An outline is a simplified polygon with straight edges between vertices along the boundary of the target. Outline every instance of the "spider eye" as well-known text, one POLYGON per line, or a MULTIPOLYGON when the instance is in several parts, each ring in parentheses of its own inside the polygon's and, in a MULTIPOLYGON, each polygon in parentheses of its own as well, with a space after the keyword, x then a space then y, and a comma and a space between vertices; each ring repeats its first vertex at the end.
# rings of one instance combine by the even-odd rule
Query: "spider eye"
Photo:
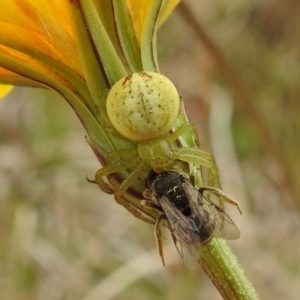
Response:
POLYGON ((172 127, 177 117, 179 110, 180 99, 177 90, 171 81, 163 75, 152 72, 140 72, 121 79, 113 86, 108 95, 107 102, 107 110, 108 116, 117 131, 127 138, 134 141, 141 141, 159 137, 167 133, 172 127))

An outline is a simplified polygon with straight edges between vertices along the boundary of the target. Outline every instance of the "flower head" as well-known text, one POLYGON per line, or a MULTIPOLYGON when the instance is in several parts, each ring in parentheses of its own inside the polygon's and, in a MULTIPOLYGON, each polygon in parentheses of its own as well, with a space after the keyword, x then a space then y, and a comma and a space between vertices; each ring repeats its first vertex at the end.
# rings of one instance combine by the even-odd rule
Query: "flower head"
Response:
MULTIPOLYGON (((87 140, 93 149, 102 165, 106 164, 108 155, 118 149, 128 149, 136 147, 129 141, 123 140, 110 133, 112 125, 107 115, 106 108, 106 101, 110 88, 120 79, 132 73, 140 71, 159 71, 156 55, 156 29, 166 18, 180 0, 149 0, 145 1, 129 0, 64 0, 54 0, 50 1, 38 0, 5 0, 1 2, 0 23, 0 83, 51 89, 62 95, 69 103, 85 127, 88 136, 87 140)), ((114 185, 118 185, 128 174, 124 174, 120 177, 110 178, 114 185)), ((131 202, 138 202, 132 196, 131 202)))

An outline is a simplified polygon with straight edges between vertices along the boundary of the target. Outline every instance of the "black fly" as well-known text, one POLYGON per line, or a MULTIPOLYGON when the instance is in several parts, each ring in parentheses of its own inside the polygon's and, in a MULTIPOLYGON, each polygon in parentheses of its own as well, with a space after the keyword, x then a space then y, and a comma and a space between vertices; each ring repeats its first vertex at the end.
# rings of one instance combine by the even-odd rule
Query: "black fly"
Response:
POLYGON ((187 266, 192 267, 199 261, 199 248, 208 242, 214 237, 226 239, 238 239, 240 235, 239 230, 229 216, 225 213, 223 209, 212 201, 209 196, 217 196, 220 201, 228 202, 236 206, 241 213, 238 203, 228 197, 220 190, 213 187, 204 187, 197 190, 189 179, 182 174, 175 171, 167 171, 157 174, 151 171, 146 181, 147 189, 143 195, 148 199, 143 201, 143 205, 158 210, 160 214, 156 222, 156 234, 159 246, 159 252, 164 265, 161 228, 161 224, 164 220, 168 223, 174 243, 180 255, 184 260, 187 266))

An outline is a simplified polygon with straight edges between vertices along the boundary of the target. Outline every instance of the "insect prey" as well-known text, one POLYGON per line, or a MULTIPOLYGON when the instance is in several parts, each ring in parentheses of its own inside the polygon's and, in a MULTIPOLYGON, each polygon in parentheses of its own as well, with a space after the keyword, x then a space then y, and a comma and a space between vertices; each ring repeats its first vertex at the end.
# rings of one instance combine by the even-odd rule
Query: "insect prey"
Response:
POLYGON ((163 252, 161 226, 163 222, 166 222, 170 230, 172 238, 178 252, 185 262, 188 267, 194 267, 198 262, 200 257, 199 252, 200 247, 206 244, 214 237, 229 240, 237 239, 241 236, 239 230, 231 219, 220 206, 211 200, 206 194, 209 193, 223 199, 219 201, 226 201, 236 206, 241 214, 241 211, 237 202, 227 197, 221 190, 211 187, 203 187, 198 190, 186 176, 178 172, 172 170, 157 174, 151 171, 146 181, 147 189, 144 194, 145 200, 141 203, 149 208, 156 209, 160 214, 156 222, 155 230, 158 241, 160 255, 165 266, 163 252))

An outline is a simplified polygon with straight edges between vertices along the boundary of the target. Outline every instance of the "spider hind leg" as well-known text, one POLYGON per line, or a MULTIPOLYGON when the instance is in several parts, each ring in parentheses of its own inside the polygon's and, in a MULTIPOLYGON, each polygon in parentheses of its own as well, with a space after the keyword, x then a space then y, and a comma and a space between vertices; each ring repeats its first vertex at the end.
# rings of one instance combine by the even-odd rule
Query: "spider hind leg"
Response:
POLYGON ((164 213, 163 212, 161 207, 152 200, 148 200, 145 199, 141 200, 141 205, 155 210, 159 212, 160 214, 156 220, 155 224, 155 228, 154 232, 156 241, 157 241, 158 247, 158 251, 162 261, 163 266, 165 266, 165 263, 163 249, 163 237, 161 228, 162 224, 163 221, 167 221, 167 219, 164 213))

